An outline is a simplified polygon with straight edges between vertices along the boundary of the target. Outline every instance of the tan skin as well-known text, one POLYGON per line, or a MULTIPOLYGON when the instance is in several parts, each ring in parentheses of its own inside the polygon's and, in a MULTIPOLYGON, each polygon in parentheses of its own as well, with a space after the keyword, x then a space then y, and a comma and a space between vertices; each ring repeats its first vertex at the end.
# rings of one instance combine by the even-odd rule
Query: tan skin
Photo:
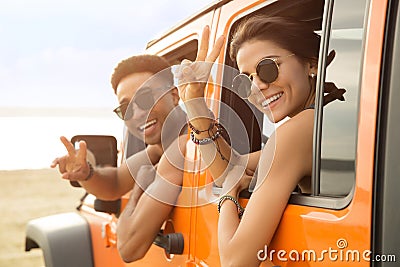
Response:
MULTIPOLYGON (((62 178, 71 181, 77 181, 89 192, 104 200, 115 200, 134 188, 127 205, 119 218, 117 230, 117 241, 118 249, 123 260, 127 262, 131 262, 142 258, 147 252, 160 228, 174 206, 163 202, 171 203, 178 195, 175 191, 169 197, 173 199, 169 201, 163 201, 163 196, 158 196, 156 191, 151 194, 154 198, 147 194, 142 194, 143 190, 137 186, 125 161, 117 168, 111 167, 95 168, 94 175, 87 181, 83 181, 89 173, 89 167, 87 163, 87 147, 85 142, 80 141, 78 152, 74 148, 73 144, 64 137, 60 137, 62 142, 68 151, 67 155, 55 159, 50 167, 54 168, 58 165, 62 178)), ((171 164, 167 158, 163 156, 164 151, 161 142, 161 128, 168 113, 178 104, 179 98, 176 90, 172 90, 158 101, 151 110, 147 120, 157 120, 150 132, 142 132, 148 145, 144 151, 134 154, 129 160, 130 164, 148 157, 153 165, 157 165, 157 176, 149 188, 160 190, 167 190, 165 180, 180 187, 182 180, 182 170, 171 164)), ((154 74, 145 72, 131 74, 123 78, 117 86, 117 98, 120 103, 129 102, 143 83, 154 74)), ((179 136, 168 148, 174 153, 184 155, 185 151, 186 136, 179 136)))
MULTIPOLYGON (((270 56, 283 57, 279 62, 279 75, 276 81, 269 84, 264 83, 256 76, 253 83, 252 95, 249 99, 257 108, 269 116, 269 112, 265 110, 261 104, 265 99, 277 94, 284 93, 281 97, 269 106, 272 112, 274 122, 278 122, 287 116, 292 118, 281 125, 272 135, 262 151, 255 152, 251 154, 238 156, 246 163, 232 168, 228 174, 217 180, 223 187, 221 196, 225 194, 233 196, 237 198, 240 191, 248 187, 251 177, 259 162, 258 178, 255 190, 248 203, 242 219, 239 220, 236 204, 228 200, 222 204, 218 225, 219 254, 222 266, 273 266, 269 260, 260 263, 257 257, 257 252, 269 244, 277 228, 291 193, 304 177, 310 177, 312 170, 312 141, 314 113, 313 109, 303 110, 314 102, 314 91, 310 85, 311 73, 317 73, 316 60, 304 61, 295 56, 283 58, 293 52, 284 49, 269 41, 261 41, 249 40, 240 47, 236 58, 239 70, 244 73, 254 73, 258 61, 262 58, 270 56)), ((180 96, 184 102, 192 125, 197 129, 208 129, 211 120, 205 118, 207 109, 204 99, 205 82, 192 82, 178 87, 180 96)), ((179 78, 184 81, 201 76, 201 71, 208 72, 210 63, 203 67, 197 66, 203 61, 211 63, 215 62, 223 47, 224 37, 220 37, 216 42, 212 50, 208 53, 209 33, 209 28, 205 27, 203 33, 199 51, 195 62, 184 61, 178 74, 179 78)), ((217 155, 215 158, 215 145, 199 145, 203 160, 209 164, 209 168, 214 178, 220 177, 229 164, 217 155)), ((216 141, 225 157, 230 158, 233 152, 229 146, 223 139, 219 137, 216 141)), ((323 101, 329 102, 343 94, 344 90, 328 84, 327 90, 333 94, 323 101)), ((208 133, 201 133, 195 136, 199 139, 208 138, 208 133)))

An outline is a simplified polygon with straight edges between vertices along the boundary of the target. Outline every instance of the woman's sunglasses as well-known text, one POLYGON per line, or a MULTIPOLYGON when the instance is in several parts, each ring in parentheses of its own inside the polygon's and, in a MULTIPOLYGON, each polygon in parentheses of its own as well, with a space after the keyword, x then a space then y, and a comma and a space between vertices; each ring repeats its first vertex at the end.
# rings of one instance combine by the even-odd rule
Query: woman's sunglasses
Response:
POLYGON ((112 111, 121 119, 126 121, 132 118, 134 114, 135 107, 133 105, 134 102, 137 107, 143 110, 150 110, 155 104, 157 100, 155 96, 155 91, 166 91, 172 87, 171 85, 160 88, 154 88, 146 87, 142 88, 136 93, 134 97, 130 103, 123 103, 112 111))
POLYGON ((251 95, 251 89, 254 76, 257 75, 263 83, 270 83, 274 82, 277 78, 279 74, 279 65, 277 61, 279 59, 285 58, 295 55, 291 54, 286 56, 281 57, 269 58, 264 58, 259 61, 256 66, 256 72, 248 75, 244 73, 240 73, 240 74, 234 77, 232 84, 232 90, 238 94, 241 98, 246 99, 251 95))

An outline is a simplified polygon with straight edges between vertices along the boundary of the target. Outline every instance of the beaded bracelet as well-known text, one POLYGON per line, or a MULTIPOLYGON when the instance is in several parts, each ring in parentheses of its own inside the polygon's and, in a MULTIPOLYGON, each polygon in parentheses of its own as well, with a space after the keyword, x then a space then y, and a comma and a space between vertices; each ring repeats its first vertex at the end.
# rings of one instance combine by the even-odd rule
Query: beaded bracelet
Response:
POLYGON ((189 120, 188 123, 189 127, 194 133, 199 134, 203 132, 208 132, 213 129, 213 128, 215 124, 215 123, 213 120, 210 124, 209 128, 205 130, 199 130, 194 127, 190 122, 189 120))
POLYGON ((191 140, 196 144, 199 145, 205 145, 214 142, 221 134, 221 130, 218 128, 216 132, 211 136, 207 138, 199 139, 196 138, 193 132, 190 133, 191 140))
POLYGON ((237 199, 230 195, 225 195, 221 197, 218 203, 217 209, 218 207, 218 213, 220 213, 221 207, 223 203, 225 200, 229 200, 233 201, 236 206, 238 210, 238 215, 240 220, 241 219, 245 210, 240 204, 237 200, 237 199))
POLYGON ((213 129, 213 128, 215 124, 215 118, 214 113, 210 110, 208 108, 209 116, 209 117, 204 116, 204 117, 201 118, 207 118, 212 121, 208 129, 204 130, 199 130, 194 127, 189 120, 188 123, 190 129, 197 134, 199 134, 203 132, 208 132, 213 129))
MULTIPOLYGON (((215 140, 221 136, 223 129, 221 125, 217 122, 214 121, 212 125, 217 127, 217 128, 216 132, 211 135, 207 138, 199 139, 196 138, 193 132, 190 133, 191 139, 195 144, 200 145, 205 145, 215 141, 215 140)), ((212 128, 208 131, 209 135, 211 131, 212 128)))
POLYGON ((94 174, 94 169, 92 165, 88 160, 87 163, 89 167, 89 172, 88 176, 82 181, 88 181, 94 174))

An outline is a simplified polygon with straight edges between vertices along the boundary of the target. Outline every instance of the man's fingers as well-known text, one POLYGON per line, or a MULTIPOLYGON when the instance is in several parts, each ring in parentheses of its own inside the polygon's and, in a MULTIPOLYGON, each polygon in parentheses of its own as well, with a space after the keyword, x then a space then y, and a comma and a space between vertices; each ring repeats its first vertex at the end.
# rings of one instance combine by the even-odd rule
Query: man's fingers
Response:
POLYGON ((59 169, 59 172, 62 174, 66 172, 66 158, 64 157, 60 158, 57 158, 57 160, 56 158, 59 169))
POLYGON ((220 36, 217 40, 211 52, 207 57, 205 60, 205 61, 210 62, 215 62, 218 57, 219 56, 224 43, 225 38, 224 36, 220 36))
POLYGON ((67 150, 69 155, 72 156, 74 156, 76 152, 74 147, 73 145, 66 137, 62 136, 61 135, 60 139, 62 143, 63 143, 67 150))
POLYGON ((87 155, 87 145, 85 141, 80 141, 79 144, 78 158, 78 160, 82 163, 86 163, 87 159, 86 161, 87 155))
POLYGON ((51 168, 55 168, 59 163, 59 158, 57 158, 53 160, 50 166, 51 168))
POLYGON ((198 53, 197 54, 196 61, 204 61, 206 58, 208 51, 209 41, 210 29, 208 25, 206 26, 205 26, 203 30, 201 39, 198 53))

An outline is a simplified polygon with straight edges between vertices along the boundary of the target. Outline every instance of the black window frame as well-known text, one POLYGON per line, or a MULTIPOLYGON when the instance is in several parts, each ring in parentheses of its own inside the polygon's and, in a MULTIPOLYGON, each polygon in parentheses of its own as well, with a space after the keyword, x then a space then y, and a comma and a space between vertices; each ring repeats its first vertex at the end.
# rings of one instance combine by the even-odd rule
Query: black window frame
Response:
MULTIPOLYGON (((354 197, 355 181, 349 193, 345 196, 326 196, 320 195, 321 167, 321 150, 322 134, 323 112, 323 104, 322 100, 323 96, 323 86, 325 81, 326 69, 326 60, 328 52, 331 29, 332 16, 334 8, 334 4, 335 0, 326 0, 325 4, 321 37, 321 42, 318 66, 317 90, 316 99, 315 115, 313 149, 313 169, 311 185, 311 195, 293 194, 292 195, 288 203, 293 204, 338 210, 346 208, 354 197)), ((364 20, 364 29, 363 34, 361 54, 364 54, 365 48, 365 25, 369 15, 365 15, 364 20)), ((369 14, 369 1, 367 0, 365 14, 369 14)), ((359 75, 363 75, 361 71, 359 75)), ((361 61, 361 67, 363 64, 361 61)))
MULTIPOLYGON (((222 125, 226 128, 227 132, 236 132, 237 121, 238 115, 247 130, 247 139, 243 142, 234 139, 233 144, 240 144, 233 148, 240 153, 247 153, 256 151, 262 149, 263 145, 268 138, 262 134, 263 118, 263 114, 247 100, 242 99, 230 90, 225 89, 221 91, 221 102, 227 105, 220 105, 220 113, 219 119, 222 125), (226 110, 225 106, 230 108, 228 109, 233 109, 238 114, 232 115, 230 110, 226 110), (241 145, 249 143, 250 148, 241 145), (231 124, 235 127, 230 128, 231 124)), ((280 14, 286 16, 291 16, 296 17, 300 14, 304 15, 308 12, 307 17, 311 21, 315 20, 319 23, 315 18, 316 14, 315 10, 323 9, 322 3, 319 5, 317 0, 303 0, 301 1, 287 1, 283 2, 279 1, 271 3, 262 3, 240 14, 232 20, 228 31, 231 35, 238 23, 243 19, 248 16, 267 13, 273 15, 280 14)), ((223 85, 228 87, 231 83, 233 78, 232 73, 234 72, 228 70, 223 73, 223 85)), ((223 64, 237 69, 237 67, 232 61, 229 56, 229 46, 228 44, 223 64)), ((222 188, 213 185, 212 191, 215 196, 220 195, 222 188)), ((249 198, 251 194, 247 189, 240 193, 240 198, 249 198)), ((230 35, 227 40, 231 39, 230 35)))
MULTIPOLYGON (((400 222, 400 215, 397 211, 397 206, 400 200, 400 196, 397 191, 400 187, 400 168, 397 162, 400 157, 400 141, 398 137, 400 134, 400 106, 397 104, 400 99, 400 93, 399 89, 400 79, 399 73, 400 69, 400 9, 398 1, 388 1, 383 49, 378 111, 375 159, 374 187, 372 213, 372 230, 371 241, 372 255, 395 255, 398 260, 400 257, 400 253, 398 249, 400 246, 400 235, 398 230, 398 226, 400 222)), ((393 266, 396 263, 390 262, 383 262, 373 261, 370 266, 377 267, 393 266)))

